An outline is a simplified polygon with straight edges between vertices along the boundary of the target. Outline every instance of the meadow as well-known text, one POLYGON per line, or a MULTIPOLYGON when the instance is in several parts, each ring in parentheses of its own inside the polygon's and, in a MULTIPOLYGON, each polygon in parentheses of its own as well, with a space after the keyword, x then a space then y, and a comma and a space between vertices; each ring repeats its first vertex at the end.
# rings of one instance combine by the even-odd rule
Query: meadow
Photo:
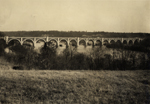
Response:
POLYGON ((101 48, 94 50, 87 55, 85 54, 76 52, 76 49, 67 48, 58 56, 56 50, 52 45, 48 46, 47 43, 40 49, 40 53, 37 53, 32 47, 28 47, 19 45, 13 45, 10 47, 4 44, 0 44, 0 104, 150 104, 150 69, 150 60, 149 39, 142 41, 141 45, 135 46, 130 46, 125 49, 123 44, 123 47, 116 44, 110 44, 108 48, 112 48, 112 51, 107 52, 101 48), (7 48, 11 49, 8 53, 4 51, 7 48))
POLYGON ((94 71, 90 70, 12 70, 0 70, 0 104, 150 104, 150 70, 143 70, 121 71, 117 70, 113 71, 105 70, 94 71))

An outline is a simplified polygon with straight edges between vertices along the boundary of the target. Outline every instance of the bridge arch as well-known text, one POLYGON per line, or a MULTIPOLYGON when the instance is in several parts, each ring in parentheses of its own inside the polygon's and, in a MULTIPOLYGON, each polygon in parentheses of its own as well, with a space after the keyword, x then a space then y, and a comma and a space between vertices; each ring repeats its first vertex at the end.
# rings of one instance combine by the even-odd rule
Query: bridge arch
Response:
POLYGON ((7 46, 17 45, 21 45, 21 43, 19 39, 10 39, 7 44, 9 45, 7 46))
POLYGON ((69 45, 77 47, 77 41, 74 39, 73 39, 69 41, 69 45))
POLYGON ((121 43, 121 40, 117 40, 116 43, 121 43))
POLYGON ((120 40, 117 40, 116 43, 117 45, 121 45, 122 44, 120 40))
POLYGON ((133 40, 129 40, 129 45, 133 45, 133 40))
POLYGON ((104 40, 104 44, 102 45, 106 45, 110 43, 109 42, 108 40, 104 40))
POLYGON ((64 38, 60 38, 59 41, 66 41, 67 43, 68 39, 64 38))
POLYGON ((124 45, 127 44, 127 40, 123 40, 123 43, 124 45))
POLYGON ((110 44, 115 44, 115 42, 116 41, 112 40, 111 39, 110 44))
POLYGON ((102 46, 102 42, 100 40, 96 40, 96 41, 95 45, 98 46, 102 47, 100 46, 102 46))
POLYGON ((34 44, 34 40, 31 38, 25 38, 23 41, 23 42, 27 40, 29 40, 33 42, 34 44))
POLYGON ((94 46, 94 41, 91 39, 90 38, 87 42, 87 46, 94 46))
POLYGON ((82 39, 82 40, 79 41, 79 45, 83 45, 86 46, 86 41, 82 39))
POLYGON ((65 39, 60 39, 59 44, 60 47, 63 47, 64 44, 67 48, 69 46, 68 41, 65 39))
POLYGON ((55 39, 51 39, 50 41, 49 39, 48 46, 57 48, 58 46, 58 41, 55 39))
POLYGON ((78 42, 74 39, 70 39, 72 40, 69 40, 69 44, 71 41, 75 41, 76 43, 78 42))
POLYGON ((134 45, 138 45, 139 44, 139 40, 137 38, 134 42, 134 45))
POLYGON ((35 47, 35 44, 33 40, 31 39, 26 39, 23 41, 23 45, 26 46, 31 47, 35 47))
POLYGON ((56 39, 52 38, 48 41, 53 41, 58 42, 56 39))
POLYGON ((43 41, 45 43, 47 42, 43 39, 37 39, 36 42, 37 44, 39 41, 43 41))

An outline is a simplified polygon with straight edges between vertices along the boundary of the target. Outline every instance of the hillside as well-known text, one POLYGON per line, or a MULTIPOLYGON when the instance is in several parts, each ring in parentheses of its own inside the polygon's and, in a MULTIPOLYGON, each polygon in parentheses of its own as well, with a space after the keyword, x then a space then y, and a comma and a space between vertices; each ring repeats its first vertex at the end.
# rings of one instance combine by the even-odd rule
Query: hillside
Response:
POLYGON ((52 37, 125 37, 123 38, 128 37, 150 37, 150 33, 125 33, 109 32, 94 32, 78 31, 9 31, 5 32, 0 32, 0 35, 3 36, 12 36, 21 37, 19 36, 26 37, 32 37, 30 36, 35 37, 47 36, 52 37))

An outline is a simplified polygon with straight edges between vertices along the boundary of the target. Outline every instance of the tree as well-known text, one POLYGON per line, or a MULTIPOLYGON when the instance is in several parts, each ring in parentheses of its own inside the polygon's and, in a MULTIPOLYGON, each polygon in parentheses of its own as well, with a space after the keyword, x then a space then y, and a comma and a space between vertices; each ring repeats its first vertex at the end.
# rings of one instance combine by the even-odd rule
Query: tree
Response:
POLYGON ((143 45, 146 49, 150 48, 150 38, 145 38, 147 39, 142 40, 141 45, 142 43, 142 47, 143 45))
POLYGON ((50 69, 55 68, 56 62, 56 49, 53 47, 48 47, 46 42, 43 48, 41 48, 41 53, 39 59, 40 67, 44 69, 50 69))

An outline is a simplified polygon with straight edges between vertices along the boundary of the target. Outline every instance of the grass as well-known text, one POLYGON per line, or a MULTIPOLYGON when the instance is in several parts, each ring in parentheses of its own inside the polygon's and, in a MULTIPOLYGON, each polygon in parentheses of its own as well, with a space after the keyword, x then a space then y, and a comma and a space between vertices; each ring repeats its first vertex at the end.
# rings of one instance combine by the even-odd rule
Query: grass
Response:
POLYGON ((10 104, 8 103, 15 104, 143 104, 147 103, 146 104, 150 103, 150 71, 148 70, 124 71, 85 71, 81 70, 73 71, 63 70, 65 71, 59 70, 29 70, 31 71, 25 70, 0 70, 0 104, 10 104))

